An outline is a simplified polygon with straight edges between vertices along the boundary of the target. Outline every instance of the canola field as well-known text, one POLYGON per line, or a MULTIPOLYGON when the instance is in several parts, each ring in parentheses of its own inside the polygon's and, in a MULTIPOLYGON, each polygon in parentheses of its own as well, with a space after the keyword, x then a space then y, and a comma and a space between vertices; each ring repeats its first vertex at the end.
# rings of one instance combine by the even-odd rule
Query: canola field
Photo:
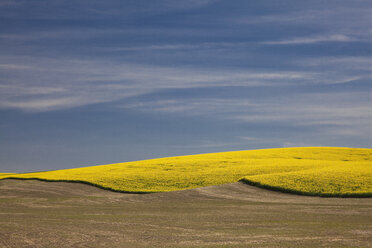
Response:
POLYGON ((0 173, 0 178, 4 177, 5 176, 15 175, 15 173, 0 173))
POLYGON ((320 147, 309 147, 305 148, 284 148, 226 152, 152 159, 147 160, 70 169, 34 173, 14 174, 0 173, 0 179, 10 178, 27 179, 35 179, 51 181, 73 181, 86 183, 114 191, 140 193, 162 192, 187 189, 242 181, 249 184, 270 189, 306 195, 356 197, 372 197, 372 149, 320 147))

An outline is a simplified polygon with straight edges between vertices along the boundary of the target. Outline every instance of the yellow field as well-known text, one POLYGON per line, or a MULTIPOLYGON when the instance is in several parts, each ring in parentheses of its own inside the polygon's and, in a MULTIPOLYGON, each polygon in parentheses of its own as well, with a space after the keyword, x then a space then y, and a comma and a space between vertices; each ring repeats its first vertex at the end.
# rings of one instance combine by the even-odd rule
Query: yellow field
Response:
POLYGON ((24 179, 35 178, 43 180, 70 181, 80 181, 108 189, 126 192, 160 192, 186 189, 235 182, 241 180, 247 183, 259 186, 283 191, 310 195, 331 196, 372 196, 372 149, 315 147, 307 148, 284 148, 229 152, 173 157, 131 162, 62 170, 35 173, 15 174, 0 174, 0 179, 9 178, 20 178, 24 179))
POLYGON ((15 173, 0 173, 0 178, 4 177, 5 176, 15 175, 15 173))

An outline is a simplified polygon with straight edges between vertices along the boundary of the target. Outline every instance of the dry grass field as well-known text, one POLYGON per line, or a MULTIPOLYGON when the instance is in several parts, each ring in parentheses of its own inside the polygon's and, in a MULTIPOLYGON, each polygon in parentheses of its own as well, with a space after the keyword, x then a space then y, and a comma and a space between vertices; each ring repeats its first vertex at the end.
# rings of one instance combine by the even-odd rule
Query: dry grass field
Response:
POLYGON ((372 247, 372 198, 330 198, 294 195, 266 190, 240 183, 235 183, 178 191, 149 194, 129 194, 112 192, 88 185, 78 183, 58 182, 44 182, 33 180, 12 180, 8 179, 0 181, 0 248, 43 247, 127 247, 244 247, 372 247))

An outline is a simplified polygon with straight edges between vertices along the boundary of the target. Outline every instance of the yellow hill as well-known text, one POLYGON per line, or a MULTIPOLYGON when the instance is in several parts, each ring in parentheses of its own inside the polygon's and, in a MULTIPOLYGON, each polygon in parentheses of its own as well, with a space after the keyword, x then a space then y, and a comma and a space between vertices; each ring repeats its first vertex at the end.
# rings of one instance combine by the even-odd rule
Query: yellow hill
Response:
POLYGON ((235 182, 240 180, 250 184, 281 191, 311 195, 330 196, 372 196, 372 149, 319 147, 310 147, 306 148, 285 148, 227 152, 164 158, 97 166, 44 172, 17 174, 10 174, 0 173, 0 179, 10 178, 47 180, 54 181, 75 181, 82 182, 108 189, 125 192, 160 192, 186 189, 235 182))

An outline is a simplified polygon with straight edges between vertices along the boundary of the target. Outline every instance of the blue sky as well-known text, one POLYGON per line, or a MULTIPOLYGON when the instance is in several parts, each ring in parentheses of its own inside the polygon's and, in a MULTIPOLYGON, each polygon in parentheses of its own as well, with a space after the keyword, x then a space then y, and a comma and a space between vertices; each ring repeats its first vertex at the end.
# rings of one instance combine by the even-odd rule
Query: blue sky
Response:
POLYGON ((46 1, 2 0, 0 7, 0 172, 21 172, 68 168, 169 156, 236 150, 299 146, 327 146, 372 147, 371 111, 372 25, 372 2, 355 0, 346 1, 287 1, 247 1, 243 0, 227 1, 210 0, 104 1, 84 0, 68 1, 56 0, 46 1))

